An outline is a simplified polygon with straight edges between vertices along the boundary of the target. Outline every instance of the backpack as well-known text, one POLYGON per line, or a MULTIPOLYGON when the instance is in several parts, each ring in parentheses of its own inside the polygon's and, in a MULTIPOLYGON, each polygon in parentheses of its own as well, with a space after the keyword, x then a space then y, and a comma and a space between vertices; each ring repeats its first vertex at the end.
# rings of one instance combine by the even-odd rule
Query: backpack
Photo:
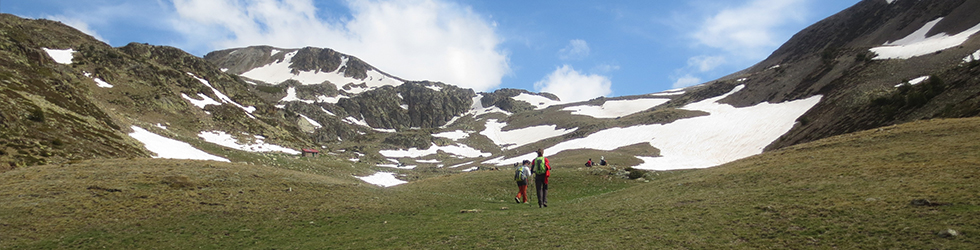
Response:
POLYGON ((539 157, 535 159, 533 163, 534 163, 533 170, 535 174, 539 174, 544 175, 547 171, 545 164, 545 162, 544 157, 539 157))
POLYGON ((529 178, 528 177, 525 173, 524 168, 525 167, 521 166, 517 168, 516 168, 514 180, 519 182, 521 181, 525 181, 529 178))

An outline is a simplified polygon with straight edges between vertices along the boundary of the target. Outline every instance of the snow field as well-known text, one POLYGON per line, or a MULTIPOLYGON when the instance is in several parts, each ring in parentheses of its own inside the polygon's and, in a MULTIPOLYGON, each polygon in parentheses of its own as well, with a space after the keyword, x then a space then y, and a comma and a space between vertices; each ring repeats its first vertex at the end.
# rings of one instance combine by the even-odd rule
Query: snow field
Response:
POLYGON ((590 116, 596 118, 614 118, 626 116, 647 110, 654 107, 658 106, 670 101, 670 99, 654 98, 643 98, 645 99, 625 100, 617 100, 607 101, 601 106, 595 106, 587 105, 566 107, 561 110, 568 111, 572 111, 572 114, 590 116))
POLYGON ((566 129, 557 129, 557 125, 546 125, 529 127, 505 131, 501 130, 508 124, 499 122, 495 119, 487 119, 485 129, 479 133, 486 136, 496 144, 506 149, 516 148, 545 139, 563 135, 573 132, 578 128, 566 129))
POLYGON ((288 154, 300 154, 300 152, 295 150, 277 145, 265 143, 263 137, 256 135, 254 137, 256 142, 245 144, 239 144, 238 140, 223 131, 203 131, 198 134, 198 136, 208 142, 230 148, 251 152, 280 152, 288 154))
MULTIPOLYGON (((661 150, 662 157, 638 157, 646 162, 634 168, 657 170, 703 168, 715 166, 753 155, 761 153, 764 147, 791 129, 797 119, 821 100, 821 96, 776 104, 762 103, 750 107, 738 108, 716 102, 742 89, 745 85, 741 85, 727 94, 687 105, 682 109, 706 111, 711 115, 683 119, 667 124, 641 125, 623 128, 611 128, 594 133, 584 138, 567 141, 544 150, 548 156, 565 150, 580 149, 610 150, 639 143, 647 143, 661 150)), ((535 152, 505 160, 501 162, 511 162, 536 157, 535 152)))
POLYGON ((74 49, 66 49, 62 50, 54 49, 42 48, 54 61, 60 64, 72 64, 74 49))
POLYGON ((378 172, 372 175, 360 177, 361 176, 355 176, 355 177, 364 181, 371 184, 376 185, 383 187, 389 187, 402 184, 407 183, 407 181, 400 180, 396 178, 394 173, 384 172, 378 172))
POLYGON ((134 131, 128 135, 144 144, 145 148, 153 153, 158 154, 153 158, 180 159, 203 160, 210 160, 227 162, 231 162, 224 158, 213 155, 195 148, 188 143, 164 137, 148 131, 137 126, 130 126, 134 131))
POLYGON ((907 59, 918 56, 926 55, 961 45, 972 35, 980 31, 980 23, 967 30, 951 36, 945 33, 936 34, 930 37, 925 37, 931 29, 943 19, 943 16, 927 23, 921 28, 909 35, 901 39, 892 42, 888 42, 879 47, 869 49, 878 55, 874 59, 878 60, 885 59, 907 59))

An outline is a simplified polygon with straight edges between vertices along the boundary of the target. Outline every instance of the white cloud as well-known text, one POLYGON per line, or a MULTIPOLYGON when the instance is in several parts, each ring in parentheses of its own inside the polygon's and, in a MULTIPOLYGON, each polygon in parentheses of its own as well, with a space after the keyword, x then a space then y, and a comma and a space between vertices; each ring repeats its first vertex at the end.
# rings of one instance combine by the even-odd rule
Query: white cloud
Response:
POLYGON ((572 39, 567 46, 559 51, 559 58, 563 60, 578 60, 583 59, 590 54, 590 49, 586 41, 579 39, 572 39))
POLYGON ((710 14, 688 34, 694 41, 695 46, 702 48, 706 47, 715 51, 689 58, 685 67, 679 68, 673 77, 675 88, 689 86, 701 83, 703 77, 731 72, 718 72, 724 70, 732 70, 736 67, 744 67, 763 59, 793 34, 795 25, 806 21, 807 9, 807 3, 811 0, 746 0, 740 5, 715 11, 710 14))
POLYGON ((434 80, 482 91, 491 89, 499 85, 502 77, 510 71, 506 52, 497 48, 502 41, 496 33, 493 22, 486 20, 470 8, 438 0, 387 1, 383 0, 351 0, 346 2, 351 16, 331 21, 319 16, 312 0, 173 0, 174 7, 180 19, 172 21, 176 28, 188 38, 210 43, 213 49, 259 45, 269 45, 288 48, 311 46, 330 48, 358 57, 386 72, 410 80, 434 80))
POLYGON ((752 0, 745 5, 722 10, 705 20, 698 29, 692 35, 700 44, 715 48, 721 49, 729 53, 740 56, 745 56, 756 59, 766 56, 773 48, 781 43, 782 35, 777 31, 789 23, 799 23, 805 21, 806 11, 806 0, 752 0))
POLYGON ((708 72, 725 63, 726 59, 724 56, 707 56, 703 55, 689 58, 687 63, 689 67, 695 69, 700 72, 708 72))
POLYGON ((601 96, 605 96, 612 93, 611 87, 612 83, 607 77, 601 75, 591 74, 585 75, 577 71, 568 65, 564 65, 558 68, 549 75, 534 84, 536 91, 552 93, 558 96, 562 101, 569 102, 583 101, 595 98, 601 96))
POLYGON ((686 75, 684 76, 676 79, 672 86, 674 88, 681 88, 691 86, 702 83, 702 82, 701 78, 690 75, 686 75))
POLYGON ((46 16, 45 19, 53 20, 61 22, 64 24, 76 29, 83 33, 91 36, 98 40, 103 42, 108 43, 108 41, 92 29, 90 27, 88 23, 80 19, 76 18, 72 18, 61 15, 56 15, 52 16, 46 16))

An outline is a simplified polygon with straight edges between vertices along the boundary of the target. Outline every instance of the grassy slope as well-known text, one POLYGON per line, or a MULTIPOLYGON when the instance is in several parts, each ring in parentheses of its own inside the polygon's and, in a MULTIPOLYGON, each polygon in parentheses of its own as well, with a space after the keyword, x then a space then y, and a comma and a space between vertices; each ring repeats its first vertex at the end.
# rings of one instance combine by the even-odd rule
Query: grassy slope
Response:
POLYGON ((845 135, 783 149, 709 169, 661 172, 648 183, 615 179, 577 167, 580 163, 555 160, 551 206, 546 209, 513 204, 514 187, 510 171, 486 171, 434 177, 387 189, 360 184, 344 176, 330 177, 268 167, 208 162, 152 160, 121 160, 23 168, 0 174, 0 247, 121 248, 226 247, 245 248, 426 248, 473 247, 517 248, 526 246, 588 248, 842 248, 965 249, 977 246, 980 220, 980 188, 975 184, 980 175, 980 118, 925 121, 845 135), (959 232, 960 236, 944 238, 936 233, 950 228, 959 232), (929 199, 935 206, 911 206, 913 199, 929 199), (481 209, 480 213, 459 213, 465 209, 481 209))

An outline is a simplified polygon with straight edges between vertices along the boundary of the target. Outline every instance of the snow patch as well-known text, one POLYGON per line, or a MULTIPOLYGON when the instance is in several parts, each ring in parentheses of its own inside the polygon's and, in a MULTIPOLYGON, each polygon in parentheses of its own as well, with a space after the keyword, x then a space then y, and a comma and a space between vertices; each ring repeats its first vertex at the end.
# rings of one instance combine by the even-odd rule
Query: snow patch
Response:
POLYGON ((469 168, 461 170, 463 172, 469 172, 473 171, 478 170, 478 167, 473 167, 469 168))
MULTIPOLYGON (((245 107, 239 104, 215 88, 206 80, 198 77, 192 73, 187 72, 188 75, 197 80, 211 89, 214 94, 224 103, 228 103, 238 107, 247 113, 245 114, 253 119, 257 119, 251 113, 257 109, 253 106, 245 107)), ((205 96, 199 93, 198 96, 205 96)))
POLYGON ((194 105, 200 107, 198 108, 204 109, 206 105, 221 105, 221 103, 216 101, 209 97, 201 93, 198 93, 197 96, 203 100, 197 100, 190 97, 183 93, 180 93, 182 97, 190 102, 194 105))
POLYGON ((440 92, 442 88, 443 87, 437 86, 425 86, 425 87, 433 90, 437 92, 440 92))
POLYGON ((363 80, 345 76, 345 73, 339 70, 344 69, 349 59, 348 57, 341 57, 342 62, 339 68, 332 72, 308 71, 300 71, 296 74, 291 73, 291 59, 299 52, 293 51, 284 55, 284 59, 279 61, 273 62, 264 66, 255 68, 241 74, 242 76, 274 84, 283 82, 290 79, 295 80, 305 85, 311 85, 329 82, 339 87, 341 87, 349 83, 358 84, 364 83, 369 87, 365 88, 354 88, 348 91, 356 94, 367 90, 387 85, 396 86, 403 82, 391 77, 386 77, 381 73, 374 70, 370 70, 366 73, 368 77, 363 80))
POLYGON ((961 45, 971 36, 980 31, 980 23, 967 30, 951 36, 945 33, 940 33, 926 38, 927 33, 944 18, 941 17, 927 23, 922 27, 911 34, 901 39, 891 42, 887 42, 882 46, 869 49, 878 55, 874 59, 878 60, 887 59, 907 59, 933 53, 961 45))
POLYGON ((980 60, 980 50, 979 50, 968 56, 963 59, 964 63, 969 63, 975 61, 980 60))
POLYGON ((557 125, 546 125, 529 127, 505 131, 501 130, 508 124, 499 122, 495 119, 487 119, 485 129, 479 133, 486 136, 496 144, 501 146, 505 149, 511 149, 519 147, 542 140, 574 132, 578 128, 566 129, 557 129, 557 125))
POLYGON ((670 101, 670 99, 654 98, 644 98, 646 99, 624 100, 619 100, 607 101, 601 106, 596 106, 586 105, 565 107, 562 111, 572 111, 572 114, 590 116, 597 118, 616 118, 626 116, 647 110, 670 101))
POLYGON ((54 49, 42 48, 56 63, 63 64, 72 64, 74 49, 66 49, 62 50, 54 49))
POLYGON ((137 126, 130 126, 135 131, 127 135, 143 143, 146 149, 156 154, 155 158, 178 159, 205 160, 210 160, 227 162, 231 162, 224 158, 213 155, 198 149, 187 143, 161 136, 143 129, 137 126))
MULTIPOLYGON (((930 76, 922 76, 908 81, 909 84, 912 85, 916 85, 930 78, 928 77, 930 76)), ((896 85, 895 86, 895 87, 899 87, 906 83, 901 83, 896 85)))
POLYGON ((323 127, 321 124, 310 118, 302 114, 299 115, 311 124, 316 128, 318 129, 323 127))
POLYGON ((456 141, 469 137, 469 133, 466 132, 461 130, 457 130, 455 131, 451 131, 434 134, 432 134, 432 136, 450 139, 456 141))
POLYGON ((396 178, 394 173, 384 172, 378 172, 372 175, 360 177, 361 176, 354 176, 357 178, 370 184, 377 185, 383 187, 389 187, 407 183, 407 181, 400 180, 396 178))
POLYGON ((277 145, 265 143, 263 137, 256 135, 253 137, 255 138, 254 143, 239 144, 238 140, 232 137, 233 136, 222 131, 203 131, 198 134, 198 136, 208 142, 230 148, 251 152, 280 152, 288 154, 300 154, 300 152, 295 150, 277 145))
POLYGON ((534 106, 535 106, 535 110, 543 109, 553 105, 561 104, 564 102, 556 101, 552 100, 542 96, 537 95, 533 95, 525 93, 522 93, 517 96, 513 97, 513 99, 527 102, 534 106))
POLYGON ((417 148, 411 148, 404 150, 380 150, 379 153, 387 158, 419 158, 430 155, 437 154, 440 150, 446 153, 470 158, 485 157, 491 156, 491 153, 486 153, 465 145, 456 145, 438 146, 433 143, 429 148, 430 149, 421 150, 417 148))

